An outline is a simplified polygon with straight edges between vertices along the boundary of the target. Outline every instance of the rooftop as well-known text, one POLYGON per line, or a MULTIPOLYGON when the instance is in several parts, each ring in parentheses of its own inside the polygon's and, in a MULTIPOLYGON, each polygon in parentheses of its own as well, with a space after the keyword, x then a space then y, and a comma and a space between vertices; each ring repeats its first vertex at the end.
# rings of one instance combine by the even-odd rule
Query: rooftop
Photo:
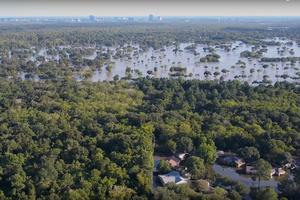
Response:
POLYGON ((176 171, 172 171, 167 174, 161 175, 158 176, 163 185, 168 184, 166 183, 171 183, 180 184, 187 183, 188 181, 188 179, 183 178, 180 174, 180 173, 176 171))

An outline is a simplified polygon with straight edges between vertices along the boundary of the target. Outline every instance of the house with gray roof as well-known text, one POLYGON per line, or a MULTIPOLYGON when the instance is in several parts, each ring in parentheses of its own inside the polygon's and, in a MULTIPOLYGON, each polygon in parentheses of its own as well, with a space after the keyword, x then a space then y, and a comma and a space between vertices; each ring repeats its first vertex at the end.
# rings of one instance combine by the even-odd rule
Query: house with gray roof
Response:
POLYGON ((185 178, 182 177, 179 172, 175 171, 172 171, 166 174, 160 175, 158 175, 158 177, 159 179, 163 186, 164 185, 168 183, 183 184, 184 184, 188 183, 189 179, 185 178))

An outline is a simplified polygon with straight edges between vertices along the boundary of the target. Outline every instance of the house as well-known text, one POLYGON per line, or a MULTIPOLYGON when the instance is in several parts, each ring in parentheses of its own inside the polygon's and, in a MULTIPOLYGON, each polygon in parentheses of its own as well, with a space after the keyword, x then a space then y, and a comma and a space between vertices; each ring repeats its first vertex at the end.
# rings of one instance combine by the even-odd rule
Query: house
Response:
POLYGON ((166 159, 166 161, 170 164, 172 168, 176 168, 179 167, 180 163, 180 159, 179 159, 174 156, 172 156, 166 159))
POLYGON ((234 157, 233 160, 233 164, 234 162, 235 167, 239 168, 243 166, 244 164, 245 166, 245 162, 241 159, 237 157, 234 157))
POLYGON ((179 172, 175 171, 172 171, 167 174, 162 175, 158 175, 158 177, 160 181, 162 184, 163 185, 170 183, 174 183, 178 185, 179 184, 184 184, 188 183, 189 179, 185 178, 182 177, 179 172))
POLYGON ((289 162, 287 163, 283 166, 287 169, 291 169, 293 165, 294 164, 289 162))
MULTIPOLYGON (((257 173, 257 168, 256 170, 255 166, 253 166, 247 165, 245 168, 245 173, 248 175, 256 175, 257 173)), ((270 173, 270 177, 271 177, 276 174, 276 169, 272 169, 270 173)))
POLYGON ((286 173, 286 171, 281 168, 276 168, 275 171, 274 175, 279 176, 285 175, 286 173))
POLYGON ((182 161, 188 158, 189 156, 189 154, 187 153, 180 153, 176 154, 176 157, 180 159, 180 161, 182 161))
POLYGON ((244 164, 245 166, 245 162, 242 159, 237 157, 238 156, 222 156, 218 158, 218 162, 221 164, 225 165, 232 166, 239 168, 243 166, 244 164))
POLYGON ((289 169, 293 170, 299 168, 300 162, 295 160, 292 160, 292 161, 285 164, 284 167, 285 169, 289 169))
POLYGON ((158 156, 154 156, 154 167, 153 172, 156 173, 158 172, 157 168, 161 160, 164 160, 168 162, 172 168, 178 168, 180 165, 180 159, 174 156, 168 157, 158 156))

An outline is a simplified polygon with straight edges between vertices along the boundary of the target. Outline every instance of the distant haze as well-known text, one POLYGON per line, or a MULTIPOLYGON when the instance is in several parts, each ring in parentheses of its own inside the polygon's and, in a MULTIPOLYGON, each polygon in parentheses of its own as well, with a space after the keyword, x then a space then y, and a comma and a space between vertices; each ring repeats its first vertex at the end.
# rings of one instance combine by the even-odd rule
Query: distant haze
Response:
POLYGON ((183 0, 179 1, 167 0, 114 0, 107 1, 99 0, 34 0, 30 1, 24 0, 0 0, 0 15, 3 16, 86 16, 91 14, 98 16, 142 16, 150 14, 165 16, 299 16, 300 4, 300 0, 183 0))

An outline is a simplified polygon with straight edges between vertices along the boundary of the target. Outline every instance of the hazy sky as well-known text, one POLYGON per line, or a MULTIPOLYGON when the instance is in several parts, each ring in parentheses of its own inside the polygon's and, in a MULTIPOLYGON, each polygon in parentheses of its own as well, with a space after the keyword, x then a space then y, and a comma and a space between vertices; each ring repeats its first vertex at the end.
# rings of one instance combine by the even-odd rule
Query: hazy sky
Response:
POLYGON ((249 16, 300 16, 300 0, 176 0, 178 1, 170 0, 30 0, 0 0, 0 16, 84 16, 92 14, 98 16, 138 16, 147 15, 151 13, 156 15, 167 16, 249 16))

